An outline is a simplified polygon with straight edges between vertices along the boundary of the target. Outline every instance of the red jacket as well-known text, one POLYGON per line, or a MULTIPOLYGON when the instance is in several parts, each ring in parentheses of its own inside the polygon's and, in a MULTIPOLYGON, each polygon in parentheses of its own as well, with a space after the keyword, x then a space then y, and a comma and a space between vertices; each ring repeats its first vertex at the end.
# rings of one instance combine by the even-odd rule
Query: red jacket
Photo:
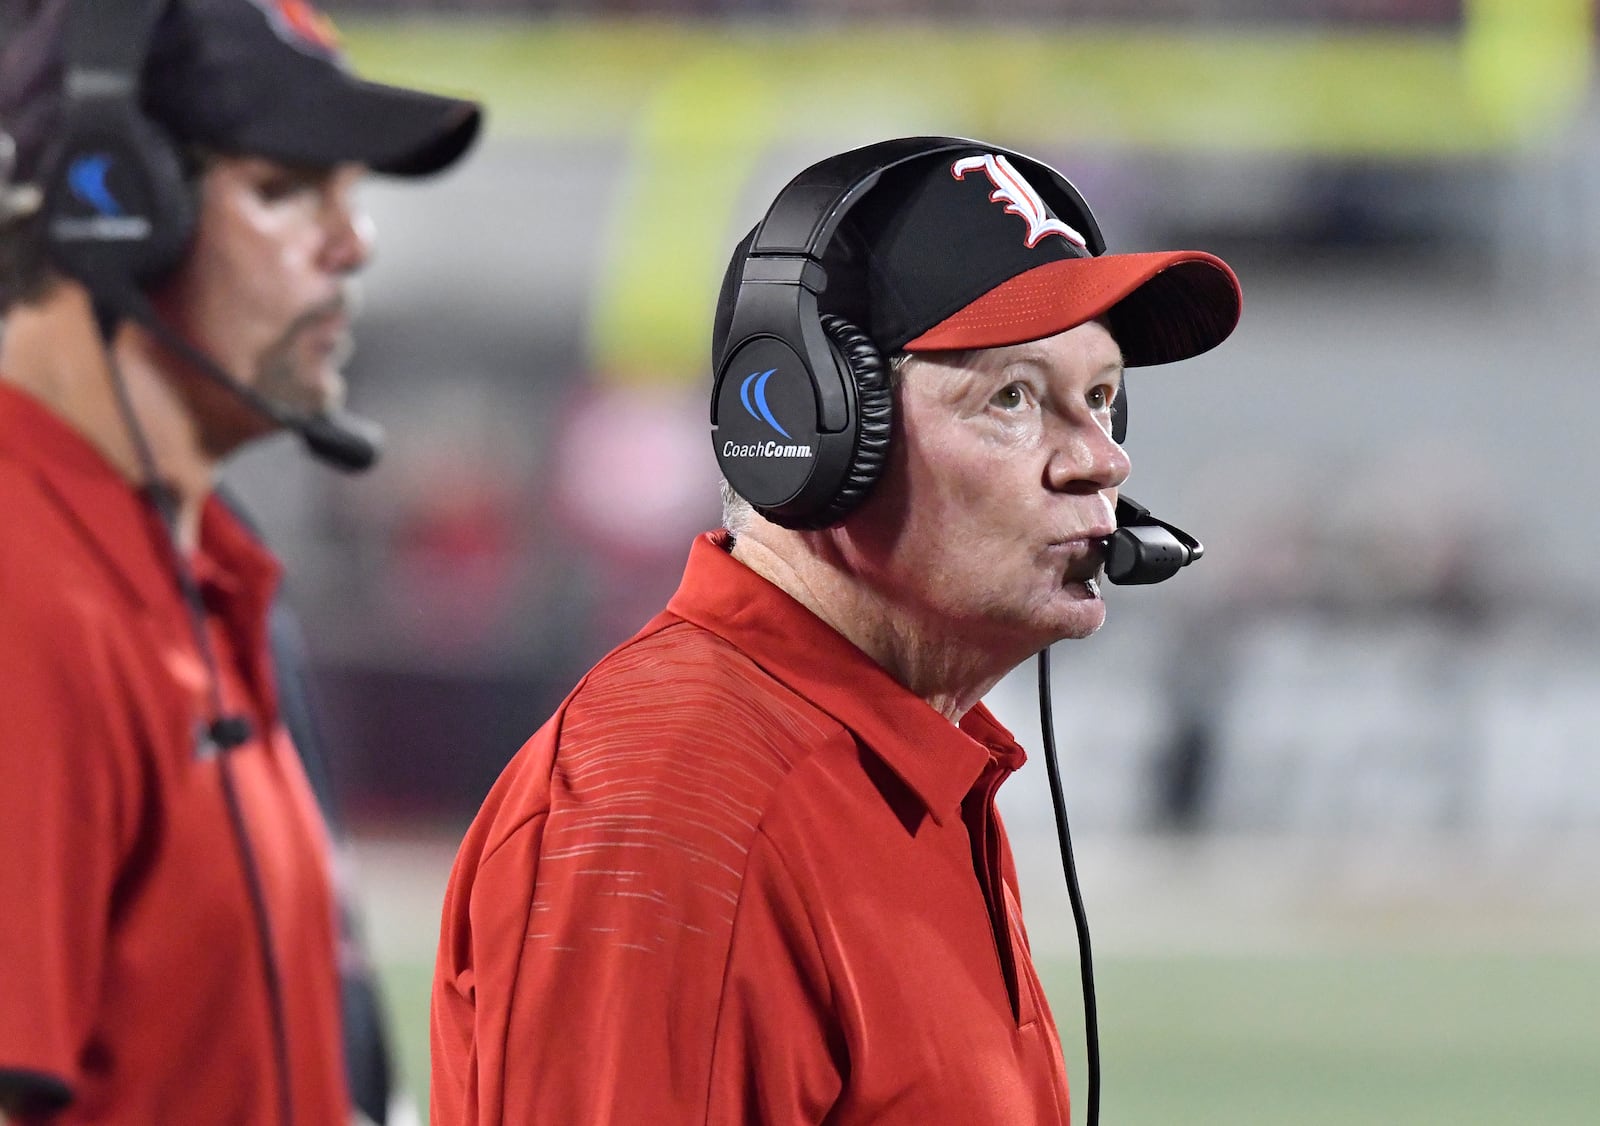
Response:
POLYGON ((50 1124, 147 1123, 177 1126, 278 1122, 281 1094, 274 1009, 282 1011, 296 1124, 343 1123, 347 1118, 328 841, 304 771, 279 719, 266 642, 267 613, 279 566, 217 500, 207 504, 193 567, 203 592, 226 712, 248 716, 253 737, 226 753, 208 747, 204 722, 214 717, 205 674, 161 529, 149 507, 100 454, 41 405, 8 385, 0 389, 0 814, 0 1086, 44 1103, 70 1103, 50 1124), (224 788, 224 770, 232 777, 268 922, 263 936, 224 788), (277 969, 276 983, 265 972, 269 953, 277 969))
POLYGON ((820 620, 726 553, 718 535, 696 541, 681 588, 662 615, 596 666, 505 770, 463 842, 448 890, 433 997, 433 1125, 639 1123, 1022 1124, 1067 1122, 1067 1088, 1059 1041, 1027 949, 1010 853, 992 801, 996 787, 1023 762, 1024 753, 980 704, 955 727, 820 620))

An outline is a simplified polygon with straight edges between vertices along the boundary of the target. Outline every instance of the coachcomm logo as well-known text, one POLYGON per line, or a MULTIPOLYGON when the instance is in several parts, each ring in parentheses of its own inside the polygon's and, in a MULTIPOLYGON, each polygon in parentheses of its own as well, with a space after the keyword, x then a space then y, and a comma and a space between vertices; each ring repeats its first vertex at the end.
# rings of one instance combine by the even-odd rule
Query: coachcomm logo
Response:
POLYGON ((752 373, 743 380, 740 387, 740 401, 751 418, 764 423, 785 438, 792 439, 788 444, 772 441, 748 443, 725 442, 722 452, 724 457, 807 458, 814 456, 810 444, 792 443, 793 436, 778 422, 767 401, 766 386, 778 369, 769 369, 752 373))
POLYGON ((93 212, 89 216, 55 218, 50 225, 53 237, 68 241, 89 239, 108 241, 136 241, 148 238, 152 230, 149 218, 128 214, 112 193, 107 182, 113 159, 108 153, 91 152, 77 156, 68 167, 66 174, 67 186, 73 198, 93 212))

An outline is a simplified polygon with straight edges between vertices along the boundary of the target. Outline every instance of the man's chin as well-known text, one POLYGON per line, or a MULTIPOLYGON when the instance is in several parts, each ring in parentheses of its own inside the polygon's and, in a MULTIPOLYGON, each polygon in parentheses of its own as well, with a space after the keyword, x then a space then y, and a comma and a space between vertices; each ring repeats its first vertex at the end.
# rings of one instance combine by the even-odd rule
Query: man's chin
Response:
POLYGON ((295 417, 318 416, 342 409, 345 399, 345 384, 343 376, 334 368, 301 377, 292 387, 262 391, 263 396, 277 408, 295 417))
POLYGON ((1063 600, 1059 601, 1057 618, 1060 628, 1059 637, 1063 640, 1088 637, 1100 629, 1106 618, 1106 606, 1100 594, 1098 579, 1070 580, 1062 587, 1063 600))

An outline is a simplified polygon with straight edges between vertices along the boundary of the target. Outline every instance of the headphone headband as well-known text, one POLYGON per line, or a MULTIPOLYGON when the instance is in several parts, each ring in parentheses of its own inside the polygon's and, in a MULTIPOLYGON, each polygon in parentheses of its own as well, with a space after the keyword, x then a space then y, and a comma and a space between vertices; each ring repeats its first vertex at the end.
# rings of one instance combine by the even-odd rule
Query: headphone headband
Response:
POLYGON ((169 0, 70 0, 64 35, 65 91, 69 102, 87 97, 124 96, 136 99, 141 69, 146 59, 154 29, 169 0))
POLYGON ((796 175, 780 192, 769 207, 750 249, 751 254, 801 253, 819 259, 841 220, 858 198, 878 182, 884 172, 903 163, 972 143, 950 138, 918 137, 892 140, 851 150, 818 162, 796 175))
POLYGON ((1069 206, 1074 226, 1087 237, 1089 254, 1097 256, 1105 251, 1104 239, 1089 208, 1074 186, 1051 167, 1023 154, 971 139, 931 136, 894 139, 859 148, 824 159, 799 173, 779 192, 758 227, 748 255, 804 255, 819 261, 843 219, 858 200, 872 188, 886 172, 909 162, 964 150, 980 150, 1006 157, 1049 187, 1069 206))
MULTIPOLYGON (((965 150, 992 154, 1009 159, 1043 195, 1048 203, 1083 236, 1088 255, 1099 256, 1107 249, 1096 218, 1077 189, 1056 170, 1028 155, 963 137, 922 136, 883 141, 829 157, 801 171, 778 193, 756 228, 744 254, 725 339, 719 341, 712 362, 720 367, 732 344, 769 323, 771 294, 763 288, 772 284, 804 290, 792 299, 801 304, 801 324, 779 330, 799 338, 817 315, 805 306, 828 286, 822 259, 844 219, 886 173, 909 163, 965 150)), ((837 403, 821 403, 827 429, 838 429, 837 403)), ((811 338, 811 351, 820 346, 820 338, 811 338)))

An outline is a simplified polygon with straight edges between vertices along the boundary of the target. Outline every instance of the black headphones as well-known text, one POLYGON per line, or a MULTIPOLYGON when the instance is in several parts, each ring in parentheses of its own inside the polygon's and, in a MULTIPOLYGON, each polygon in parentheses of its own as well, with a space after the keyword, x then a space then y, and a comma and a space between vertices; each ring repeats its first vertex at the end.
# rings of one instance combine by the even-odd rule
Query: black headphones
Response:
MULTIPOLYGON (((819 314, 817 298, 829 285, 822 259, 846 214, 888 171, 913 161, 980 148, 1006 157, 1021 169, 1056 213, 1070 215, 1094 256, 1105 252, 1104 239, 1083 197, 1063 175, 1031 157, 963 138, 920 137, 890 140, 839 154, 805 169, 782 189, 749 239, 738 270, 737 287, 724 349, 716 364, 711 417, 717 461, 728 484, 766 518, 788 528, 815 529, 835 524, 866 498, 879 478, 891 439, 892 397, 887 361, 865 332, 839 316, 819 314)), ((1113 435, 1120 444, 1126 432, 1125 399, 1119 394, 1113 413, 1113 435)))
POLYGON ((94 296, 143 289, 179 263, 192 237, 195 220, 194 194, 175 143, 140 107, 141 78, 156 23, 167 7, 165 0, 72 0, 67 9, 63 39, 64 69, 60 137, 45 162, 43 211, 47 249, 55 266, 84 284, 94 296))

